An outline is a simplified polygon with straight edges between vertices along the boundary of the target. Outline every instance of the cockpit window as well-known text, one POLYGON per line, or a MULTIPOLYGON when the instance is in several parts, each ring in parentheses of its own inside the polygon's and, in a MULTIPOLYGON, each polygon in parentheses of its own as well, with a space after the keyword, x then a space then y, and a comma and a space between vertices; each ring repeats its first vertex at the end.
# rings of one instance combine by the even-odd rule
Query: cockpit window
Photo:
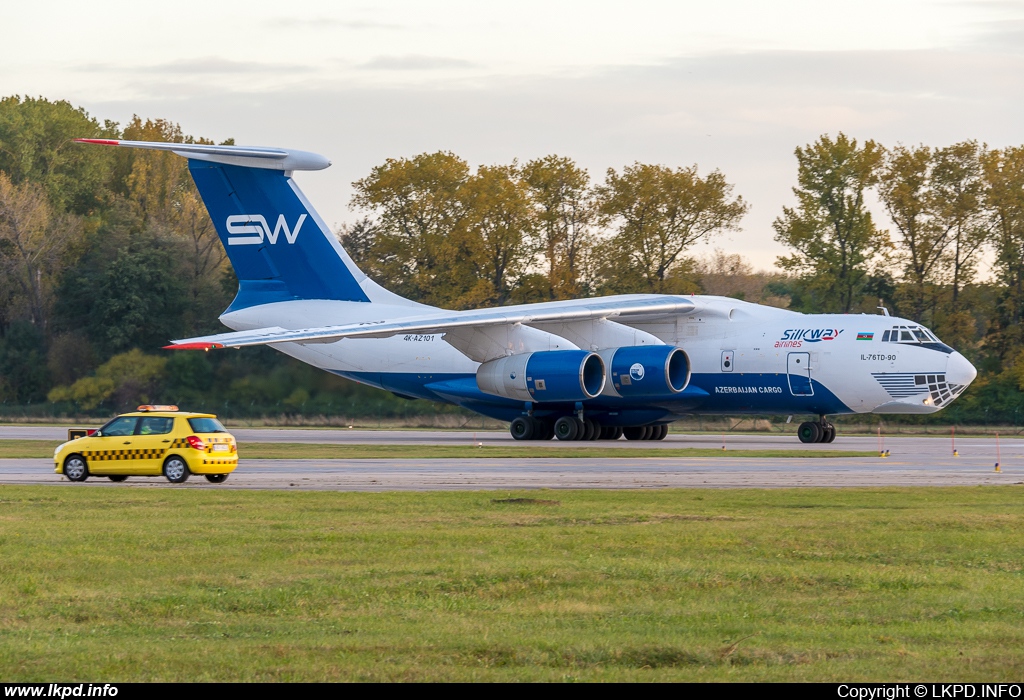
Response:
POLYGON ((916 344, 925 343, 940 343, 937 337, 926 328, 917 326, 897 326, 888 331, 883 334, 882 342, 912 343, 916 344))

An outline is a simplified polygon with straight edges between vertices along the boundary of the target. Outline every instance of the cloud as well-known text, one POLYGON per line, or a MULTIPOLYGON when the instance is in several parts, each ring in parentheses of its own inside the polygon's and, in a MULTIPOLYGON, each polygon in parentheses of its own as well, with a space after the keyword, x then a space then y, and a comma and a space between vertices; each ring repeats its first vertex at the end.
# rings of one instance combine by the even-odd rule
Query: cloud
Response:
POLYGON ((216 57, 203 57, 205 58, 184 59, 160 64, 129 66, 114 64, 83 64, 75 67, 77 71, 135 74, 160 74, 180 76, 258 74, 291 74, 312 72, 313 68, 295 64, 275 64, 233 60, 216 57))
POLYGON ((331 28, 340 28, 352 30, 398 30, 405 29, 407 25, 366 20, 343 20, 325 17, 315 18, 285 18, 269 21, 265 24, 274 28, 326 29, 331 28))
POLYGON ((754 208, 742 223, 744 230, 715 242, 729 250, 742 250, 757 267, 769 267, 783 248, 773 240, 772 221, 791 200, 797 172, 792 149, 841 130, 858 139, 942 146, 973 137, 994 147, 1024 144, 1024 55, 966 48, 955 50, 797 52, 778 51, 720 54, 670 60, 658 65, 605 68, 574 76, 492 77, 469 85, 422 80, 415 84, 364 83, 321 73, 309 76, 309 84, 259 90, 249 81, 236 81, 229 89, 213 88, 210 81, 193 80, 194 94, 168 92, 168 87, 116 103, 97 104, 94 92, 82 104, 100 117, 122 121, 134 113, 178 120, 188 132, 220 140, 234 135, 240 143, 289 146, 326 154, 335 165, 322 173, 301 175, 301 184, 329 223, 349 222, 359 215, 347 209, 352 183, 388 158, 451 149, 474 164, 522 161, 552 153, 572 157, 600 181, 606 170, 637 161, 677 167, 697 163, 702 173, 718 168, 754 208))
POLYGON ((466 60, 446 57, 438 57, 418 55, 407 55, 405 56, 382 56, 357 66, 363 70, 412 71, 431 70, 464 69, 478 67, 479 64, 466 60))

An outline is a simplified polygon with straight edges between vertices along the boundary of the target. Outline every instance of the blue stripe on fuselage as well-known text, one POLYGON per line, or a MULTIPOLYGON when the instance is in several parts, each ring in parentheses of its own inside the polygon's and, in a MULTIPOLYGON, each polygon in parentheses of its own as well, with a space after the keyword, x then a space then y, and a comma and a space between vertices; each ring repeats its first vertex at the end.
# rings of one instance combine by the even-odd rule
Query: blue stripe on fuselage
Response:
MULTIPOLYGON (((659 411, 665 414, 708 413, 746 413, 753 414, 796 413, 837 415, 854 412, 833 393, 818 381, 812 380, 813 396, 795 396, 791 394, 787 374, 721 373, 692 374, 689 386, 682 394, 661 400, 616 398, 604 396, 583 402, 587 410, 600 412, 643 411, 659 411)), ((402 395, 458 405, 493 416, 496 411, 511 411, 513 417, 523 411, 523 402, 486 394, 477 389, 475 374, 334 372, 341 376, 402 395)), ((571 412, 574 405, 537 403, 537 409, 571 412)))

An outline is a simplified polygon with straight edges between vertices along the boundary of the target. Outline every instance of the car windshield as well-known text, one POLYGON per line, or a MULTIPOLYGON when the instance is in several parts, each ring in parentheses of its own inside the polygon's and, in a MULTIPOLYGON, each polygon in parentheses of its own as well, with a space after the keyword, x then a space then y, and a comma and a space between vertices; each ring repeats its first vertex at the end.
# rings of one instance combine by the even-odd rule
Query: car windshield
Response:
POLYGON ((101 436, 129 436, 134 434, 135 429, 138 419, 137 417, 118 417, 105 424, 100 430, 101 436))
POLYGON ((189 418, 188 422, 193 432, 198 433, 222 433, 226 431, 222 424, 215 418, 189 418))

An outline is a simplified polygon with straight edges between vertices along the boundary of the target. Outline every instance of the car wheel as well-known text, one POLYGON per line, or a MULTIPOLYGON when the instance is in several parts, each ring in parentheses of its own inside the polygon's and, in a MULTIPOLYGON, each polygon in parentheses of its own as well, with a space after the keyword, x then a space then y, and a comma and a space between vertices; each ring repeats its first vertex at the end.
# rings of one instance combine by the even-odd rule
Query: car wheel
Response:
POLYGON ((85 460, 81 455, 71 455, 65 460, 63 470, 64 474, 70 481, 77 482, 85 481, 89 477, 89 472, 87 464, 85 460))
POLYGON ((169 482, 174 483, 184 483, 190 477, 190 472, 186 463, 181 457, 173 456, 165 460, 163 467, 163 473, 169 482))
POLYGON ((128 476, 126 475, 111 475, 107 477, 113 482, 122 482, 127 480, 128 476))
POLYGON ((228 478, 228 474, 206 474, 205 477, 209 482, 217 484, 222 483, 228 478))

